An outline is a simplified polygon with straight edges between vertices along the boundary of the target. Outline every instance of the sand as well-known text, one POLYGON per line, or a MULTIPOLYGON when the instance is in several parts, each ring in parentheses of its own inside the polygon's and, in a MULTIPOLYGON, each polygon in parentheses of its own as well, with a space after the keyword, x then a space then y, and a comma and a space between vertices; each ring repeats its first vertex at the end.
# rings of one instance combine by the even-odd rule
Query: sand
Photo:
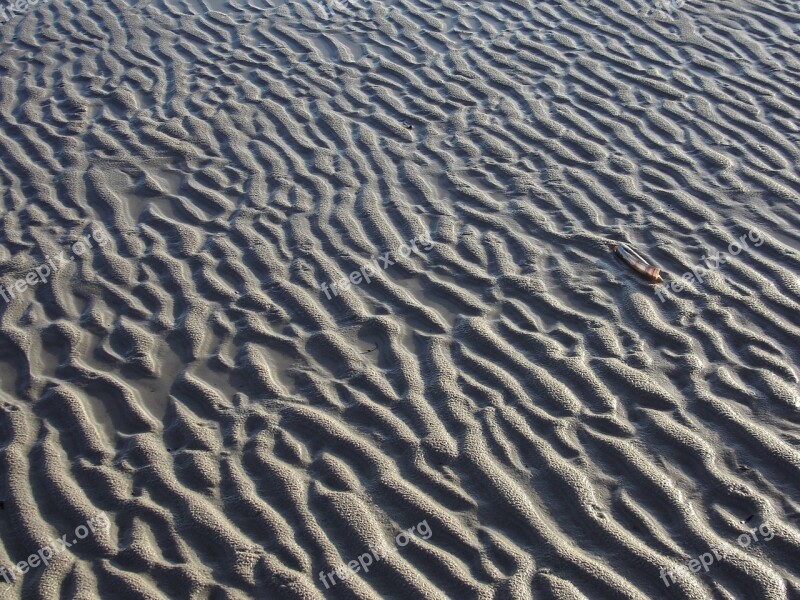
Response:
POLYGON ((220 0, 84 1, 42 0, 0 27, 0 285, 13 293, 0 307, 0 568, 26 562, 7 585, 0 572, 0 597, 17 599, 586 598, 800 598, 800 227, 800 20, 795 1, 648 3, 638 0, 364 0, 334 3, 220 0), (614 257, 614 244, 627 244, 663 272, 665 286, 652 285, 614 257), (386 550, 368 571, 345 573, 352 562, 378 546, 386 550), (663 578, 716 548, 721 553, 708 568, 663 578), (28 559, 61 537, 69 543, 46 565, 28 559), (77 539, 99 514, 111 524, 77 539), (431 535, 398 535, 425 521, 431 535), (761 527, 759 537, 744 547, 739 536, 761 527), (692 269, 703 279, 676 285, 692 269), (321 286, 341 283, 329 298, 321 286))

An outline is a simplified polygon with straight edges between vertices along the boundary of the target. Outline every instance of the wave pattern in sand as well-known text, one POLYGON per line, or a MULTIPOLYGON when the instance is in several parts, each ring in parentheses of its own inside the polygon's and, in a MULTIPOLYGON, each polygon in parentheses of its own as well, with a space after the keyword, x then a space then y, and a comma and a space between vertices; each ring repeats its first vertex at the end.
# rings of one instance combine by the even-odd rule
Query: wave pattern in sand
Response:
POLYGON ((0 591, 10 598, 800 598, 800 440, 798 407, 800 136, 800 20, 792 2, 690 2, 668 11, 637 1, 463 1, 247 2, 50 0, 0 28, 0 183, 2 190, 0 278, 5 286, 63 251, 69 260, 46 281, 0 304, 0 538, 0 567, 15 563, 102 511, 113 523, 109 534, 97 532, 0 591), (630 243, 675 278, 751 230, 761 236, 708 278, 664 299, 612 257, 613 243, 630 243), (317 577, 426 519, 431 537, 414 537, 369 570, 328 588, 317 577), (430 236, 433 248, 415 252, 328 300, 320 288, 412 239, 430 236), (658 575, 713 549, 723 551, 708 573, 681 575, 668 588, 658 575), (765 522, 775 537, 743 548, 736 536, 765 522), (112 241, 78 252, 77 241, 96 230, 112 241))

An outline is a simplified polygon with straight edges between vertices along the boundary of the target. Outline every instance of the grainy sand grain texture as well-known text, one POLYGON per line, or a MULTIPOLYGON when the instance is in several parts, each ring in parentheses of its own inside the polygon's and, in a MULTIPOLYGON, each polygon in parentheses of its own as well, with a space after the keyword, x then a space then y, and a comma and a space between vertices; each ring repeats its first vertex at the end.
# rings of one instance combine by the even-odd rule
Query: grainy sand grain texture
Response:
POLYGON ((658 7, 640 0, 363 0, 332 3, 262 0, 44 0, 0 26, 0 281, 14 292, 0 307, 0 568, 19 563, 101 513, 111 523, 6 584, 0 571, 0 597, 12 599, 600 599, 796 599, 800 597, 800 22, 797 1, 688 0, 658 7), (614 244, 626 244, 662 270, 666 286, 651 285, 614 257, 614 244), (393 263, 328 298, 324 288, 387 252, 393 263), (384 559, 344 580, 322 578, 377 546, 390 548, 384 559), (727 259, 678 291, 677 280, 718 255, 727 259), (681 567, 716 547, 723 557, 696 574, 681 567), (398 546, 397 534, 425 521, 432 533, 398 546), (739 536, 761 525, 774 534, 743 546, 739 536), (29 285, 24 278, 58 255, 51 274, 29 285), (397 250, 412 239, 432 242, 404 256, 397 250))

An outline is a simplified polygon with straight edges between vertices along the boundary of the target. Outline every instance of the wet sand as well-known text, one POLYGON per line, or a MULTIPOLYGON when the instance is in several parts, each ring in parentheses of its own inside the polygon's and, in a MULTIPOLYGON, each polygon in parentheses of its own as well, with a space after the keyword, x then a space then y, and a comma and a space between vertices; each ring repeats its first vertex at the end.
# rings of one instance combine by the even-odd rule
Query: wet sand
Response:
POLYGON ((312 2, 159 0, 137 3, 47 1, 0 26, 0 283, 5 290, 61 252, 67 262, 0 305, 0 565, 8 569, 102 512, 111 523, 6 584, 0 571, 0 597, 17 599, 489 598, 800 598, 800 388, 800 233, 799 16, 793 2, 688 2, 667 12, 640 1, 380 1, 326 5, 312 2), (320 285, 345 278, 374 258, 424 236, 433 242, 328 298, 320 285), (627 244, 663 270, 665 286, 652 286, 613 256, 614 244, 627 244), (323 577, 376 547, 390 548, 371 568, 335 581, 323 577), (720 252, 725 262, 676 292, 673 283, 720 252), (715 548, 721 551, 707 570, 662 579, 715 548), (774 535, 743 547, 738 537, 764 523, 774 535), (400 546, 397 535, 424 521, 431 531, 400 546))

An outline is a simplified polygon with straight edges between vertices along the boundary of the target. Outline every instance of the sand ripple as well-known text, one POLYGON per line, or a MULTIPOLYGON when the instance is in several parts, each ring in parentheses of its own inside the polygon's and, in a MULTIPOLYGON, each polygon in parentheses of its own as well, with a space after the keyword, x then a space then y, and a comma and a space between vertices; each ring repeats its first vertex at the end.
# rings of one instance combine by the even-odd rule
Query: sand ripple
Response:
POLYGON ((791 2, 716 3, 692 0, 669 13, 639 0, 510 1, 359 0, 361 9, 348 2, 156 0, 136 3, 48 1, 0 28, 0 237, 0 282, 7 285, 59 252, 71 258, 50 279, 0 304, 0 567, 15 563, 102 511, 111 518, 112 531, 82 540, 52 563, 0 588, 6 598, 751 598, 800 598, 800 412, 798 387, 800 282, 799 17, 791 2), (673 280, 752 230, 764 240, 664 302, 610 254, 614 242, 638 247, 673 280), (366 572, 326 590, 318 577, 425 519, 432 529, 366 572), (347 277, 373 258, 428 235, 434 242, 328 299, 319 286, 347 277), (707 574, 683 575, 667 589, 658 575, 713 549, 726 554, 707 574), (742 548, 736 536, 767 522, 775 538, 742 548), (74 243, 96 230, 111 240, 77 256, 74 243))

